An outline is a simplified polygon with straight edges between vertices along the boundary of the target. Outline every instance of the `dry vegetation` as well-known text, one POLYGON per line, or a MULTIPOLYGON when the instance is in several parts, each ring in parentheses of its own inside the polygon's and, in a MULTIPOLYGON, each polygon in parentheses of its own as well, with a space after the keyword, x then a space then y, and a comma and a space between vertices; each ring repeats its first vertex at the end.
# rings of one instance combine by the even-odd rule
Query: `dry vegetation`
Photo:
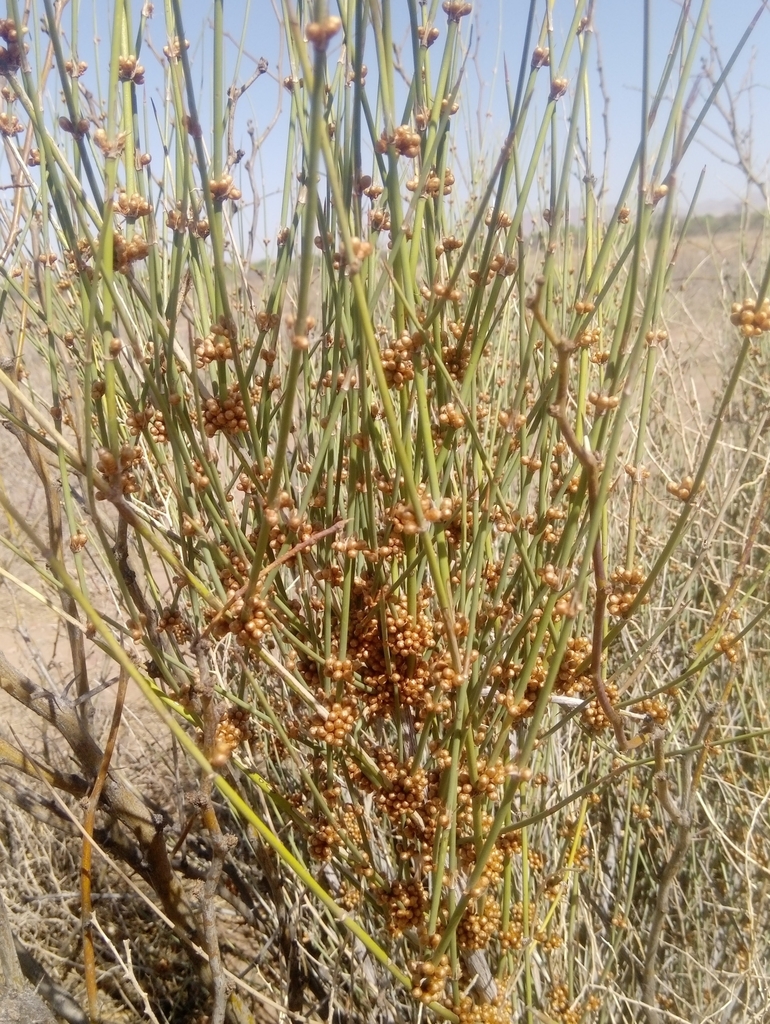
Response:
POLYGON ((12 0, 0 25, 4 155, 0 362, 3 414, 0 555, 0 863, 10 928, 23 946, 20 967, 68 1022, 451 1021, 456 1024, 765 1021, 770 1000, 767 697, 768 654, 768 245, 764 219, 718 233, 681 212, 674 186, 678 164, 723 85, 718 77, 690 93, 707 5, 684 4, 661 81, 645 83, 651 129, 612 208, 589 172, 593 142, 584 105, 590 79, 593 4, 576 2, 561 51, 538 3, 523 17, 521 69, 511 78, 509 133, 493 164, 477 166, 470 200, 455 179, 468 3, 366 3, 285 7, 287 151, 280 229, 258 274, 244 262, 256 199, 253 167, 232 141, 242 86, 258 89, 267 61, 225 92, 226 28, 221 0, 214 3, 210 98, 198 95, 179 2, 155 13, 116 3, 105 49, 103 102, 95 99, 62 4, 23 10, 12 0), (143 117, 149 63, 164 85, 163 153, 143 117), (408 44, 396 75, 391 18, 403 17, 408 44), (148 27, 168 40, 155 55, 148 27))

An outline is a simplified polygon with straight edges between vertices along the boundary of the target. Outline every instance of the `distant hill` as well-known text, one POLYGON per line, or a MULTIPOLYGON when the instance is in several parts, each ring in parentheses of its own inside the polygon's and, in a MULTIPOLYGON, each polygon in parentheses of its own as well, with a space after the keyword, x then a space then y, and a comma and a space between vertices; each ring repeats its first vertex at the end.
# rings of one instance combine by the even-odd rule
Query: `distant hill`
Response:
POLYGON ((720 212, 709 212, 695 215, 690 222, 689 232, 693 234, 708 234, 712 235, 738 231, 745 229, 758 230, 761 226, 764 218, 760 211, 747 211, 737 207, 731 210, 720 212))

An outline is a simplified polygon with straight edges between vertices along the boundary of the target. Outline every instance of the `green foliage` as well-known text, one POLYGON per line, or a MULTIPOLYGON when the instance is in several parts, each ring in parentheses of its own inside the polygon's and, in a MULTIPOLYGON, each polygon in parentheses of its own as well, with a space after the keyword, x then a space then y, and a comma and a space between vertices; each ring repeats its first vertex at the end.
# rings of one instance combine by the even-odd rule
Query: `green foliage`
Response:
MULTIPOLYGON (((248 229, 247 185, 225 127, 235 93, 225 91, 223 3, 215 2, 211 132, 203 127, 180 1, 166 0, 165 149, 150 160, 140 101, 146 9, 136 30, 127 4, 114 5, 105 109, 85 115, 85 95, 67 60, 57 7, 45 2, 45 30, 6 82, 33 131, 24 147, 7 137, 7 161, 21 183, 3 271, 2 305, 11 356, 0 377, 10 396, 2 411, 34 452, 52 455, 60 479, 64 526, 42 537, 17 514, 42 580, 75 624, 72 646, 79 695, 90 692, 82 643, 95 644, 135 680, 216 798, 211 808, 239 834, 238 870, 247 889, 272 872, 311 894, 301 920, 326 971, 354 939, 367 970, 337 980, 339 1005, 375 1019, 416 1020, 421 1003, 451 1021, 633 1019, 657 998, 657 971, 665 959, 659 1011, 711 1013, 730 985, 709 960, 709 934, 719 934, 722 962, 767 948, 757 926, 750 946, 703 892, 716 877, 733 898, 720 830, 747 830, 758 801, 718 809, 747 757, 761 757, 764 704, 750 685, 768 650, 746 651, 766 609, 767 471, 763 478, 757 396, 767 392, 765 337, 744 328, 708 434, 679 442, 671 428, 674 394, 658 389, 669 337, 667 291, 686 225, 677 218, 676 169, 693 137, 684 110, 708 5, 700 5, 692 33, 684 6, 659 83, 645 72, 644 109, 662 119, 654 154, 643 141, 608 218, 594 192, 590 111, 591 5, 578 0, 561 49, 534 0, 522 22, 523 48, 506 138, 496 163, 461 192, 455 126, 461 115, 466 3, 409 3, 408 81, 402 90, 392 61, 395 5, 371 2, 284 8, 290 113, 280 233, 257 277, 238 255, 248 229), (18 368, 35 357, 50 371, 50 391, 24 383, 18 368), (41 102, 49 58, 64 95, 52 115, 41 102), (726 413, 743 402, 746 421, 721 445, 726 413), (254 865, 241 854, 250 842, 265 850, 254 865), (660 953, 663 925, 682 932, 660 953), (666 921, 674 887, 682 916, 666 921)), ((22 15, 12 0, 4 39, 23 38, 22 15)), ((217 830, 206 816, 192 828, 217 853, 217 830)), ((767 290, 745 282, 751 324, 767 290)), ((178 821, 167 834, 169 848, 185 841, 178 821)), ((753 1013, 760 995, 740 996, 753 1013)))

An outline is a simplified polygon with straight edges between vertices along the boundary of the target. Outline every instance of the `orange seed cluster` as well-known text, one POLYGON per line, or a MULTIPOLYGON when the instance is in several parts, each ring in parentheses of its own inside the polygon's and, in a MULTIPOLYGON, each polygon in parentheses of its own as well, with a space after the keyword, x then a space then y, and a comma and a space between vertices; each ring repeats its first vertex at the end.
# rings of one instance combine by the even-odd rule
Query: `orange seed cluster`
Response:
MULTIPOLYGON (((609 727, 610 723, 599 703, 598 699, 593 699, 586 707, 583 712, 581 717, 584 724, 590 731, 597 733, 603 731, 609 727)), ((617 684, 610 682, 605 685, 606 694, 612 706, 617 702, 619 694, 617 684)))
POLYGON ((477 908, 470 903, 457 929, 457 941, 460 948, 467 950, 480 950, 486 948, 499 929, 501 913, 499 904, 488 897, 480 901, 481 907, 477 908))
POLYGON ((446 982, 451 974, 448 955, 444 954, 436 965, 431 960, 423 961, 411 960, 408 965, 412 981, 412 997, 424 1004, 443 998, 446 982))
MULTIPOLYGON (((634 567, 628 569, 620 567, 613 571, 610 577, 610 592, 607 599, 607 610, 610 615, 624 617, 628 615, 632 605, 646 578, 640 568, 634 567)), ((642 603, 647 603, 650 595, 646 595, 642 603)))
POLYGON ((739 327, 743 336, 754 337, 770 331, 770 298, 765 298, 758 309, 755 300, 746 299, 741 303, 733 303, 730 319, 732 324, 739 327))
POLYGON ((232 175, 225 173, 218 179, 212 179, 209 183, 209 190, 213 201, 218 203, 229 199, 235 201, 240 200, 242 193, 235 185, 232 175))
POLYGON ((412 335, 405 331, 400 336, 392 341, 382 352, 382 363, 389 388, 399 390, 408 382, 414 379, 414 367, 412 359, 413 354, 420 346, 421 340, 418 334, 412 335))
POLYGON ((3 111, 0 115, 0 134, 6 137, 10 137, 24 132, 24 127, 16 116, 3 111))
POLYGON ((232 705, 227 708, 217 724, 213 748, 210 761, 213 767, 220 768, 224 766, 238 747, 244 742, 248 742, 252 735, 252 730, 250 714, 246 709, 232 705))
POLYGON ((460 19, 470 14, 472 10, 472 4, 469 2, 463 2, 463 0, 446 0, 442 5, 442 9, 447 15, 448 22, 455 22, 459 23, 460 19))
MULTIPOLYGON (((683 502, 689 501, 693 493, 694 481, 692 476, 688 474, 682 477, 678 483, 674 481, 668 483, 666 488, 668 492, 676 497, 683 502)), ((703 490, 705 485, 702 481, 699 490, 703 490)))
POLYGON ((119 56, 119 77, 122 82, 133 82, 135 86, 144 84, 145 78, 144 79, 145 68, 139 63, 135 55, 119 56))
POLYGON ((717 640, 714 646, 715 651, 723 653, 730 663, 734 664, 738 662, 740 656, 740 652, 735 632, 724 632, 721 637, 717 640))
POLYGON ((399 936, 411 928, 418 930, 424 927, 425 917, 427 906, 427 895, 421 880, 413 880, 408 882, 396 881, 387 889, 382 890, 381 895, 384 899, 388 913, 388 930, 392 936, 399 936))
POLYGON ((234 324, 228 324, 223 317, 219 322, 213 325, 204 339, 196 339, 195 345, 196 361, 196 367, 202 368, 215 361, 224 361, 233 357, 233 344, 236 332, 234 324))
POLYGON ((224 401, 214 397, 209 398, 203 403, 204 425, 204 432, 209 437, 214 437, 218 431, 228 435, 244 432, 248 429, 245 406, 238 382, 236 381, 229 386, 224 401))
POLYGON ((14 20, 9 18, 0 20, 0 36, 7 45, 0 48, 0 75, 10 75, 19 69, 24 54, 28 49, 26 44, 22 45, 19 40, 14 20))
POLYGON ((122 274, 128 274, 131 265, 135 262, 145 259, 149 253, 149 245, 141 235, 135 233, 129 241, 117 231, 113 234, 113 265, 115 270, 122 274))
POLYGON ((120 191, 116 204, 118 211, 127 219, 134 220, 140 217, 145 217, 149 215, 151 211, 151 207, 149 203, 141 194, 134 192, 130 196, 124 191, 120 191))
MULTIPOLYGON (((310 725, 309 732, 311 737, 334 747, 342 747, 348 734, 352 731, 358 719, 357 702, 354 697, 346 694, 338 701, 331 702, 327 709, 327 715, 316 714, 313 718, 310 725)), ((320 696, 325 699, 323 691, 320 696)))
POLYGON ((164 608, 159 617, 158 624, 159 630, 171 633, 180 645, 185 643, 191 639, 192 635, 192 629, 185 620, 181 612, 178 609, 164 608))
POLYGON ((375 147, 378 153, 385 154, 391 144, 400 156, 415 159, 420 153, 420 135, 408 125, 401 125, 391 134, 384 131, 377 142, 375 147))
POLYGON ((128 411, 126 418, 126 424, 130 434, 137 436, 146 429, 154 441, 159 444, 167 443, 168 439, 167 429, 163 412, 154 408, 151 404, 147 404, 142 411, 128 411))
MULTIPOLYGON (((143 454, 141 448, 130 445, 125 445, 120 448, 117 458, 107 448, 99 449, 96 466, 97 471, 107 479, 112 487, 116 488, 122 496, 134 493, 139 489, 133 469, 143 460, 143 454)), ((99 492, 96 497, 102 501, 107 498, 107 494, 99 492)))
POLYGON ((336 16, 329 16, 320 22, 313 22, 307 25, 306 30, 306 35, 308 42, 312 44, 316 51, 323 52, 326 50, 330 41, 342 28, 342 22, 340 18, 336 16))

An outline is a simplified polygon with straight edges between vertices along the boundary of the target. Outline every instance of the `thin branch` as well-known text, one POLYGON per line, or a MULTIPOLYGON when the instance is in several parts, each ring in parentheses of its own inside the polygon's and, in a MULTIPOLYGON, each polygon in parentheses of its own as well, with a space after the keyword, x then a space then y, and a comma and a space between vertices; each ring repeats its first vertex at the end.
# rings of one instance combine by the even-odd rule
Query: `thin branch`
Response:
MULTIPOLYGON (((220 827, 212 799, 214 775, 207 772, 201 780, 200 789, 201 818, 210 838, 211 850, 211 861, 202 890, 201 907, 204 940, 211 970, 213 989, 213 1002, 209 1024, 224 1024, 228 995, 218 935, 215 908, 215 899, 226 856, 236 841, 235 836, 225 836, 220 827)), ((215 756, 219 713, 207 658, 209 643, 200 639, 195 645, 195 655, 200 677, 200 697, 204 736, 203 745, 206 756, 211 760, 215 756)))
POLYGON ((227 130, 227 156, 226 165, 228 170, 240 161, 244 155, 241 150, 236 151, 234 147, 234 124, 237 102, 257 79, 261 77, 268 70, 268 61, 261 56, 257 62, 256 69, 249 79, 240 87, 232 86, 228 89, 227 130))
POLYGON ((686 773, 679 807, 670 794, 665 769, 664 736, 662 731, 656 734, 654 741, 656 769, 655 782, 658 799, 675 824, 677 831, 673 849, 660 875, 654 911, 649 930, 642 979, 642 992, 649 1024, 662 1024, 663 1018, 657 1007, 657 983, 656 962, 667 914, 671 890, 675 882, 692 838, 694 801, 703 766, 707 753, 707 739, 722 704, 715 703, 704 707, 693 743, 702 744, 697 764, 694 770, 686 773))
MULTIPOLYGON (((556 398, 549 411, 556 421, 565 441, 583 469, 586 477, 589 508, 591 518, 602 514, 598 504, 601 464, 595 454, 580 443, 567 415, 569 392, 569 372, 571 357, 578 347, 576 340, 558 338, 546 318, 540 306, 543 282, 541 277, 537 282, 537 292, 529 305, 538 324, 554 346, 558 357, 556 398)), ((629 742, 626 736, 622 717, 609 700, 603 678, 603 647, 607 594, 608 588, 600 533, 595 542, 592 555, 596 593, 594 608, 590 673, 597 701, 613 729, 619 749, 623 751, 629 749, 629 742)))
MULTIPOLYGON (((51 552, 58 561, 63 561, 62 520, 60 498, 52 482, 48 467, 42 456, 40 447, 34 440, 31 432, 17 431, 16 435, 43 488, 48 522, 48 542, 51 552)), ((60 590, 60 599, 64 612, 78 696, 85 696, 89 689, 83 632, 73 624, 79 620, 79 611, 76 601, 64 590, 60 590)), ((29 426, 24 407, 12 390, 7 389, 9 408, 18 421, 29 426)), ((11 359, 2 363, 2 369, 9 374, 13 372, 15 360, 11 359)), ((83 707, 81 716, 84 726, 87 722, 87 708, 83 707)))
POLYGON ((128 676, 125 670, 121 669, 113 716, 101 764, 87 804, 83 823, 86 834, 83 838, 81 857, 80 881, 81 885, 81 921, 84 951, 84 961, 85 977, 90 1017, 95 1020, 98 1016, 96 966, 93 939, 91 884, 92 845, 90 841, 93 835, 96 811, 104 786, 117 739, 128 681, 128 676))

